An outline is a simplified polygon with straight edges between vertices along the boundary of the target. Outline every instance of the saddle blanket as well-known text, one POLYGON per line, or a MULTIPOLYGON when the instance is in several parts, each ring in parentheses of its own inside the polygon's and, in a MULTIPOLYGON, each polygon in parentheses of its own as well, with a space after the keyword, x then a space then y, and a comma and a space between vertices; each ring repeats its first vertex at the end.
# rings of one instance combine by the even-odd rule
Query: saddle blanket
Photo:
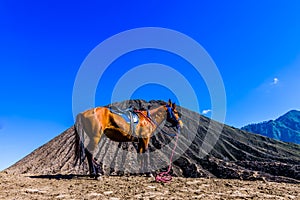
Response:
POLYGON ((124 110, 118 109, 120 108, 110 107, 110 111, 122 117, 127 123, 131 123, 132 122, 137 124, 139 122, 139 118, 137 114, 133 111, 129 109, 124 110))

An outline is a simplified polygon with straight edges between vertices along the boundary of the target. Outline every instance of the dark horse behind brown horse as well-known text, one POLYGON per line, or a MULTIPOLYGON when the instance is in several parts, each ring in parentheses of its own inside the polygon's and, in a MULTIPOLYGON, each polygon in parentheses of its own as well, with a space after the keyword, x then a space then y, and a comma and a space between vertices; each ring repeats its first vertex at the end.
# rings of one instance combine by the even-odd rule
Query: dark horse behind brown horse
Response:
MULTIPOLYGON (((89 141, 83 141, 78 139, 77 146, 76 157, 82 162, 87 157, 89 165, 90 176, 95 178, 99 176, 99 167, 94 158, 94 152, 101 139, 103 133, 110 139, 117 142, 133 142, 137 143, 137 153, 142 154, 147 151, 151 136, 159 125, 165 120, 171 123, 178 128, 184 126, 176 109, 176 105, 170 99, 168 103, 164 103, 158 107, 147 111, 140 111, 136 110, 132 111, 139 117, 138 123, 135 127, 134 134, 133 134, 131 122, 130 124, 121 116, 112 111, 109 107, 97 107, 78 114, 76 119, 75 128, 78 138, 83 134, 87 135, 89 141)), ((141 168, 145 164, 143 160, 140 160, 141 168)))

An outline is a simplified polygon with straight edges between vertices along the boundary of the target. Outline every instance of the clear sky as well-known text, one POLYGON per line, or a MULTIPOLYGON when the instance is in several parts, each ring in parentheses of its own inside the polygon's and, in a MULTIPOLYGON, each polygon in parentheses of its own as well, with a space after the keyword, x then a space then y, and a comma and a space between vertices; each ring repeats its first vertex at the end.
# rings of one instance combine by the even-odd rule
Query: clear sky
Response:
MULTIPOLYGON (((0 170, 6 168, 69 127, 74 123, 72 113, 72 97, 73 87, 77 72, 87 55, 99 44, 111 36, 130 29, 142 27, 162 27, 178 31, 192 38, 204 47, 217 66, 225 85, 227 102, 225 123, 237 127, 252 123, 276 118, 291 109, 300 109, 299 79, 300 75, 300 2, 296 0, 282 1, 272 0, 256 1, 160 1, 156 0, 140 1, 58 1, 54 0, 50 1, 17 1, 1 0, 0 5, 0 89, 1 93, 0 116, 0 170)), ((161 63, 177 70, 188 79, 199 97, 201 113, 211 109, 210 97, 205 84, 200 76, 197 76, 185 60, 167 52, 150 49, 145 49, 123 55, 110 65, 100 81, 96 96, 96 106, 110 104, 109 95, 114 85, 122 75, 132 67, 148 63, 161 63)), ((176 96, 167 88, 152 83, 138 89, 131 97, 145 99, 167 99, 176 96)))

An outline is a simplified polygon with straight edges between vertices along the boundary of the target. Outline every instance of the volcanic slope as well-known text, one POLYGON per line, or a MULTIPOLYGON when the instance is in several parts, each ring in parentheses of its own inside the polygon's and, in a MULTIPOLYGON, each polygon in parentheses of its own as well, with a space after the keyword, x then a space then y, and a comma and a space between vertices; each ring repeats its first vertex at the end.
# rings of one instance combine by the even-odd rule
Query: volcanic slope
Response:
MULTIPOLYGON (((173 162, 172 175, 180 177, 208 177, 238 179, 249 180, 262 180, 282 182, 300 183, 300 146, 296 144, 282 142, 259 135, 250 133, 236 128, 221 124, 215 121, 184 108, 178 106, 178 110, 181 112, 184 125, 179 135, 178 144, 175 153, 173 162), (223 126, 222 132, 218 131, 223 126)), ((76 134, 73 126, 70 128, 5 170, 6 173, 15 174, 27 174, 44 176, 77 175, 83 175, 88 174, 88 169, 86 160, 82 165, 75 164, 75 152, 76 134)), ((114 142, 103 136, 96 153, 97 162, 101 164, 103 173, 107 175, 132 175, 138 173, 138 165, 136 155, 135 144, 131 143, 122 143, 114 142)), ((165 123, 158 132, 152 136, 149 151, 149 169, 156 172, 163 171, 167 169, 171 152, 174 146, 175 138, 166 133, 176 133, 174 128, 170 127, 165 123)), ((159 106, 163 101, 152 101, 148 102, 141 100, 131 100, 112 104, 121 108, 125 108, 131 105, 139 109, 147 108, 149 105, 152 108, 159 106)))

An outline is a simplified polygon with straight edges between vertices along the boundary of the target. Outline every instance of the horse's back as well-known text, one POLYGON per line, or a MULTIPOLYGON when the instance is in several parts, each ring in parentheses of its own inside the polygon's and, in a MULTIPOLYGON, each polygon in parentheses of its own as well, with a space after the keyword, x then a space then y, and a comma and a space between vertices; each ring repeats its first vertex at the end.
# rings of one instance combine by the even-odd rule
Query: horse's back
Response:
POLYGON ((100 118, 104 118, 101 116, 106 115, 110 114, 109 113, 109 109, 105 107, 95 107, 97 108, 93 108, 85 111, 78 114, 77 117, 79 116, 79 117, 91 120, 99 120, 96 118, 102 117, 100 118))

